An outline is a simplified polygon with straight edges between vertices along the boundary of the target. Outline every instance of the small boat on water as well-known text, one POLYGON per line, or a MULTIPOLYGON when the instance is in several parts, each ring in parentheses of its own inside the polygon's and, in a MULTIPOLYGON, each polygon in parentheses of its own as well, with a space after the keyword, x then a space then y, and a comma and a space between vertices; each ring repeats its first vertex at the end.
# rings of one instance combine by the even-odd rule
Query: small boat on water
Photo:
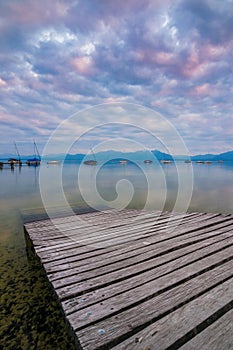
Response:
POLYGON ((119 163, 122 164, 127 164, 128 162, 128 160, 124 159, 119 160, 119 163))
POLYGON ((196 161, 197 164, 204 164, 204 161, 196 161))
POLYGON ((183 162, 187 163, 191 163, 191 160, 186 160, 183 162))
POLYGON ((11 165, 20 164, 22 164, 21 160, 14 158, 9 158, 7 162, 11 165))
POLYGON ((86 165, 92 165, 92 166, 97 164, 97 159, 96 161, 95 155, 92 149, 91 148, 91 152, 92 154, 94 159, 89 160, 85 160, 83 163, 86 165))
POLYGON ((145 165, 146 164, 149 164, 153 162, 151 161, 153 160, 148 159, 144 160, 145 165))
POLYGON ((40 165, 41 161, 39 158, 35 157, 33 158, 31 158, 26 161, 26 164, 29 166, 34 165, 32 166, 36 166, 40 165))
POLYGON ((210 161, 204 161, 204 164, 212 164, 212 162, 210 161))
POLYGON ((26 163, 29 166, 36 166, 40 165, 41 161, 41 158, 36 144, 34 140, 34 157, 27 160, 26 163))
POLYGON ((51 160, 46 162, 48 163, 46 164, 59 164, 62 162, 58 160, 51 160))
POLYGON ((97 161, 95 160, 87 160, 83 162, 85 165, 96 165, 97 163, 97 161))
POLYGON ((12 166, 17 165, 21 166, 22 164, 22 162, 20 156, 19 151, 15 142, 14 143, 15 149, 18 156, 18 158, 9 158, 7 162, 8 162, 8 164, 12 166))
POLYGON ((173 162, 170 160, 161 160, 160 162, 164 164, 171 164, 173 162))

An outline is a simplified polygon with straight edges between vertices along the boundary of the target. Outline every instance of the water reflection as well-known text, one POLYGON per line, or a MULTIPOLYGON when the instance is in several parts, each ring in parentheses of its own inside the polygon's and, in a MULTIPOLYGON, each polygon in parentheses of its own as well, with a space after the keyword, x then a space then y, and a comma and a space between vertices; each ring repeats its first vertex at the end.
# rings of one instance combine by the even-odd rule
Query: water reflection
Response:
MULTIPOLYGON (((190 164, 178 163, 179 175, 174 164, 155 165, 151 164, 141 164, 140 166, 133 164, 106 164, 96 171, 95 167, 85 167, 84 178, 82 182, 78 181, 78 176, 80 168, 79 164, 68 164, 56 166, 41 165, 46 172, 46 185, 45 189, 51 199, 54 206, 58 206, 62 204, 61 194, 58 190, 59 185, 57 174, 61 172, 62 188, 62 196, 66 198, 70 204, 77 203, 85 207, 86 204, 81 193, 90 192, 90 184, 95 183, 99 196, 107 202, 117 199, 117 184, 123 179, 128 182, 128 186, 132 186, 133 190, 133 195, 129 205, 132 208, 143 208, 149 196, 149 209, 153 209, 162 208, 163 204, 166 210, 172 210, 179 190, 185 192, 185 179, 189 180, 190 172, 189 170, 190 164), (182 187, 180 180, 182 176, 182 187), (149 184, 149 179, 153 184, 149 184)), ((189 211, 197 211, 229 213, 233 213, 233 203, 232 199, 233 191, 233 163, 202 164, 193 164, 194 176, 192 196, 189 208, 189 211)), ((3 168, 0 174, 1 187, 0 188, 0 208, 6 208, 10 209, 44 207, 40 197, 39 178, 40 167, 29 167, 23 166, 12 169, 8 167, 3 168)), ((93 205, 98 206, 98 202, 93 194, 93 205)), ((125 193, 121 193, 123 203, 125 193)), ((89 193, 90 198, 93 193, 89 193)))

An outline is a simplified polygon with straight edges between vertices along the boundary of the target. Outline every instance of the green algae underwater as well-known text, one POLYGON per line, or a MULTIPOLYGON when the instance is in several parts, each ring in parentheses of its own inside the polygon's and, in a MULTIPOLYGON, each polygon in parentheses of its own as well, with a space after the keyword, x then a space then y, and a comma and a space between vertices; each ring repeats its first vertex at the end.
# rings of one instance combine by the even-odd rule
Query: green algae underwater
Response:
POLYGON ((41 205, 38 194, 38 185, 34 186, 34 173, 35 169, 22 169, 26 178, 21 181, 26 185, 27 191, 23 191, 23 186, 19 187, 15 181, 17 168, 13 174, 6 169, 0 174, 1 182, 0 221, 0 297, 0 349, 18 350, 31 349, 29 350, 75 349, 73 338, 68 333, 61 311, 58 306, 55 296, 50 288, 45 274, 38 260, 27 252, 24 234, 23 224, 19 209, 26 207, 36 207, 40 209, 41 205))

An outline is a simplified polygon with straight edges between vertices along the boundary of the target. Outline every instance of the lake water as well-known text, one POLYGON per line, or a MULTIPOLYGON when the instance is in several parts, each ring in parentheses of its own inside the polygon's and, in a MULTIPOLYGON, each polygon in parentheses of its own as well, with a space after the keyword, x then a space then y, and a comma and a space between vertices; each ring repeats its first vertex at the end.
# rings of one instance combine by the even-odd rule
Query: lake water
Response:
POLYGON ((50 215, 63 214, 65 197, 67 210, 74 208, 78 211, 85 211, 91 206, 98 210, 109 206, 126 207, 153 210, 168 210, 183 211, 186 207, 188 211, 229 213, 233 214, 233 162, 205 164, 186 164, 180 161, 177 166, 173 164, 164 165, 142 164, 138 166, 131 164, 110 164, 102 166, 97 173, 94 166, 82 166, 75 164, 51 165, 43 164, 39 167, 22 166, 22 168, 15 167, 14 172, 6 166, 0 171, 0 261, 1 289, 0 348, 9 349, 73 349, 73 343, 67 332, 55 299, 47 284, 46 278, 37 261, 27 254, 23 229, 22 213, 31 218, 40 218, 44 213, 44 204, 48 206, 50 215), (193 181, 191 168, 193 166, 193 181), (38 176, 41 170, 42 177, 38 176), (41 193, 43 197, 44 203, 42 202, 41 193))

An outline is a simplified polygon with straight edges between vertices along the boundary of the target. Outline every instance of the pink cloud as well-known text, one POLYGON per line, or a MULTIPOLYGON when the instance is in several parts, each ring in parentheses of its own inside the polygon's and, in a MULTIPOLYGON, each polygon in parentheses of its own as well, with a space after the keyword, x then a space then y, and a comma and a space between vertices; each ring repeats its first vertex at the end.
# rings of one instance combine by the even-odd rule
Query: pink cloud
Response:
POLYGON ((191 95, 201 96, 208 95, 212 95, 214 92, 215 91, 214 87, 207 83, 204 84, 200 85, 199 85, 194 88, 191 92, 191 95))
POLYGON ((174 63, 174 55, 173 53, 169 53, 161 51, 162 52, 155 53, 154 58, 154 60, 157 64, 162 65, 168 65, 172 64, 173 61, 174 63))
POLYGON ((181 73, 187 78, 198 78, 206 74, 206 73, 210 68, 213 63, 215 64, 224 60, 228 54, 232 52, 232 48, 231 45, 226 46, 218 45, 208 44, 206 45, 201 45, 192 48, 190 54, 185 62, 181 68, 181 73))
POLYGON ((161 51, 149 48, 145 49, 140 49, 136 50, 133 54, 134 59, 139 62, 145 64, 149 63, 150 64, 154 65, 155 64, 159 66, 174 65, 176 61, 176 57, 174 53, 170 52, 161 51))
POLYGON ((49 23, 49 24, 53 23, 66 15, 68 7, 65 3, 59 2, 53 1, 55 2, 49 2, 44 0, 38 1, 32 1, 28 0, 23 2, 8 2, 6 9, 8 19, 13 23, 24 25, 33 25, 33 26, 44 23, 49 23))
POLYGON ((199 49, 195 48, 193 48, 188 58, 181 68, 181 74, 187 78, 192 78, 199 77, 205 74, 206 71, 208 67, 208 63, 204 61, 200 58, 199 49))
POLYGON ((215 45, 208 44, 202 48, 202 52, 203 58, 210 60, 214 60, 222 58, 223 55, 227 53, 228 49, 228 48, 223 46, 217 45, 213 46, 215 45))
POLYGON ((92 75, 94 68, 93 62, 90 56, 81 56, 83 57, 78 57, 73 59, 71 63, 74 68, 79 74, 88 76, 92 75))
POLYGON ((2 87, 6 85, 6 83, 1 77, 0 79, 0 87, 2 87))

